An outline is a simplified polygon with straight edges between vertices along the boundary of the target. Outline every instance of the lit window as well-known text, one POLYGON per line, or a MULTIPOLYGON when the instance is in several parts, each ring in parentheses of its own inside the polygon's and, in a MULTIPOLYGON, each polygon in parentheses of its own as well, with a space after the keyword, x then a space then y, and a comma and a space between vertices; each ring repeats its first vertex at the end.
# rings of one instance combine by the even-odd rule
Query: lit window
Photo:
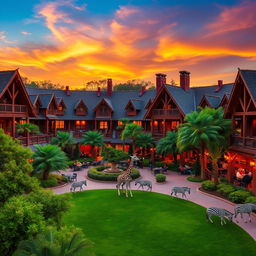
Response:
POLYGON ((106 121, 100 121, 100 129, 108 129, 108 122, 106 121))
POLYGON ((56 129, 64 129, 64 121, 58 120, 56 120, 55 125, 56 129))
POLYGON ((58 106, 58 110, 61 110, 59 111, 63 110, 63 108, 60 104, 60 106, 58 106))
POLYGON ((172 121, 171 126, 172 129, 176 128, 179 124, 179 121, 172 121))
POLYGON ((123 124, 123 122, 122 121, 118 121, 118 126, 124 125, 123 124))
POLYGON ((142 121, 133 121, 133 123, 135 123, 141 126, 142 126, 142 121))
POLYGON ((154 121, 154 125, 155 127, 158 126, 158 121, 154 121))
POLYGON ((19 123, 22 124, 26 123, 26 120, 20 120, 19 123))
POLYGON ((86 121, 82 120, 83 121, 77 120, 75 124, 76 124, 76 129, 85 129, 86 125, 86 121))

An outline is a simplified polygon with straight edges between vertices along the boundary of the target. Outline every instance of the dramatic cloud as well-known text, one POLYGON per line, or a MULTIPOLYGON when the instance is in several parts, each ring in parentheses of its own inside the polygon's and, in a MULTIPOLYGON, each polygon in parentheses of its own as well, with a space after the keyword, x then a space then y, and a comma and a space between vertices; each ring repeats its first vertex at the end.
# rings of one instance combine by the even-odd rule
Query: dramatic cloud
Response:
MULTIPOLYGON (((178 69, 189 69, 192 73, 192 84, 200 85, 205 84, 212 84, 215 80, 223 78, 229 81, 233 81, 237 66, 246 67, 251 67, 256 64, 256 17, 254 13, 256 3, 247 1, 235 6, 214 6, 216 15, 209 19, 209 15, 201 15, 202 10, 198 9, 189 10, 188 7, 180 6, 158 8, 137 6, 119 6, 114 13, 104 16, 93 16, 85 5, 77 5, 75 1, 69 0, 46 2, 35 7, 36 12, 32 19, 26 19, 25 24, 43 25, 48 31, 39 43, 29 41, 13 45, 0 45, 0 69, 7 69, 20 67, 22 74, 32 79, 50 79, 57 82, 74 86, 82 86, 86 81, 111 77, 116 80, 123 80, 135 78, 149 79, 153 80, 155 72, 165 72, 169 75, 169 79, 173 78, 178 80, 178 69)), ((0 32, 0 42, 7 39, 5 32, 0 32)), ((23 36, 31 35, 25 29, 21 32, 23 36)), ((34 37, 30 36, 30 40, 34 37)))

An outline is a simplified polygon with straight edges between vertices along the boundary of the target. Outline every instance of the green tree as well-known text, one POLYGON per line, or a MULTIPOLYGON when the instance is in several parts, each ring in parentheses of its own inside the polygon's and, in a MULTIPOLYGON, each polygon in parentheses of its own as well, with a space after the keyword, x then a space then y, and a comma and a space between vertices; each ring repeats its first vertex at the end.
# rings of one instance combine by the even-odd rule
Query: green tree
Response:
POLYGON ((52 138, 51 143, 51 144, 56 145, 62 149, 62 150, 67 151, 67 150, 72 148, 75 143, 75 140, 73 136, 70 132, 66 132, 58 131, 56 135, 56 137, 52 138))
POLYGON ((88 240, 84 238, 83 233, 78 229, 72 227, 72 229, 62 228, 61 230, 57 230, 53 228, 49 228, 43 232, 37 235, 34 239, 22 241, 19 245, 16 251, 12 256, 32 256, 30 255, 39 256, 68 256, 85 255, 85 249, 92 245, 88 240))
POLYGON ((194 148, 198 149, 200 153, 201 175, 202 178, 205 178, 205 152, 210 148, 212 143, 219 143, 225 140, 225 137, 230 133, 231 129, 231 121, 223 118, 224 113, 222 108, 214 109, 206 107, 199 112, 193 112, 185 116, 185 122, 178 131, 177 145, 180 151, 185 151, 183 150, 194 148))
POLYGON ((37 125, 30 123, 18 123, 16 124, 17 132, 21 134, 27 133, 31 133, 38 134, 39 132, 39 127, 37 125))
POLYGON ((142 132, 143 130, 143 128, 136 123, 128 123, 125 127, 121 134, 121 138, 122 140, 131 139, 132 141, 132 148, 133 154, 135 151, 135 142, 138 137, 142 132))
POLYGON ((151 148, 152 146, 153 148, 155 144, 154 137, 153 139, 152 134, 148 133, 143 133, 143 132, 139 134, 138 135, 135 141, 135 146, 137 147, 141 147, 143 150, 145 154, 145 150, 151 148))
POLYGON ((42 173, 43 177, 44 180, 48 179, 50 171, 51 172, 62 170, 67 168, 66 157, 64 152, 58 147, 54 145, 47 145, 43 146, 37 145, 35 146, 36 150, 33 156, 34 161, 33 162, 34 173, 42 173))
POLYGON ((96 146, 99 147, 103 146, 104 144, 103 136, 100 132, 96 131, 87 131, 84 135, 83 133, 81 144, 86 145, 91 145, 92 149, 92 155, 95 160, 96 158, 96 146))
POLYGON ((28 160, 32 157, 32 152, 29 148, 25 148, 21 146, 18 140, 14 140, 13 138, 8 135, 5 134, 1 128, 0 130, 0 172, 3 171, 12 169, 16 170, 20 170, 25 173, 28 173, 32 171, 32 167, 28 160), (10 168, 10 164, 11 162, 11 166, 10 168))
POLYGON ((127 118, 122 118, 119 120, 121 123, 121 125, 119 125, 118 124, 117 129, 123 130, 121 129, 124 129, 127 124, 131 123, 131 120, 127 118))
POLYGON ((111 163, 111 171, 115 172, 116 168, 116 166, 120 161, 129 159, 129 155, 121 150, 110 147, 105 147, 102 153, 103 159, 111 163))
POLYGON ((46 228, 46 223, 41 212, 42 210, 42 205, 38 203, 32 203, 28 201, 25 196, 18 196, 10 199, 5 203, 1 209, 0 214, 0 255, 11 255, 13 249, 17 246, 19 241, 32 238, 33 236, 42 231, 46 228))
POLYGON ((176 133, 172 131, 168 131, 166 137, 162 138, 157 145, 156 149, 156 153, 159 155, 163 155, 165 156, 169 154, 172 154, 174 158, 174 162, 178 163, 177 162, 177 156, 178 152, 177 143, 177 133, 176 133))
POLYGON ((146 86, 148 88, 154 87, 154 84, 152 82, 148 81, 146 81, 138 79, 133 79, 135 80, 128 80, 127 82, 121 83, 114 85, 114 90, 117 91, 125 91, 134 90, 138 91, 141 90, 142 86, 146 86))

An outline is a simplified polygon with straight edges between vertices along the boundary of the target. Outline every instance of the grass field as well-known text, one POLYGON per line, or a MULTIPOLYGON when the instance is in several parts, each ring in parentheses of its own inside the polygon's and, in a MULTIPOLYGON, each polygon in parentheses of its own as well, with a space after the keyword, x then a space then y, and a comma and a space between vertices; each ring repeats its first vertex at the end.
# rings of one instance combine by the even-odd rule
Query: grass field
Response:
POLYGON ((89 239, 94 243, 93 250, 97 256, 196 256, 204 255, 209 256, 242 256, 240 255, 252 256, 256 256, 256 242, 245 232, 239 227, 233 223, 228 222, 226 226, 221 226, 218 218, 214 219, 214 224, 207 223, 205 216, 205 209, 193 203, 161 194, 138 191, 134 191, 134 198, 118 197, 115 190, 92 190, 79 193, 73 193, 73 206, 70 212, 65 216, 64 220, 67 225, 74 225, 81 228, 89 239))

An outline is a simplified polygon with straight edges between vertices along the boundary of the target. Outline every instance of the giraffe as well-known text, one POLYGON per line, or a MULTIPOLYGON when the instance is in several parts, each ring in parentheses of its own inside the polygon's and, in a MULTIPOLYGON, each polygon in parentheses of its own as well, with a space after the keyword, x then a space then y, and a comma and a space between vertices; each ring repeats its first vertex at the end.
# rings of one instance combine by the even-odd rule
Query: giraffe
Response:
POLYGON ((123 186, 126 185, 126 197, 128 197, 128 189, 130 192, 130 196, 133 197, 133 195, 131 189, 130 184, 132 180, 131 173, 131 169, 132 171, 134 161, 136 161, 140 159, 135 155, 131 156, 129 157, 131 157, 129 165, 127 169, 121 174, 117 177, 117 183, 116 187, 118 190, 118 194, 120 197, 120 187, 121 185, 123 190, 123 186))

